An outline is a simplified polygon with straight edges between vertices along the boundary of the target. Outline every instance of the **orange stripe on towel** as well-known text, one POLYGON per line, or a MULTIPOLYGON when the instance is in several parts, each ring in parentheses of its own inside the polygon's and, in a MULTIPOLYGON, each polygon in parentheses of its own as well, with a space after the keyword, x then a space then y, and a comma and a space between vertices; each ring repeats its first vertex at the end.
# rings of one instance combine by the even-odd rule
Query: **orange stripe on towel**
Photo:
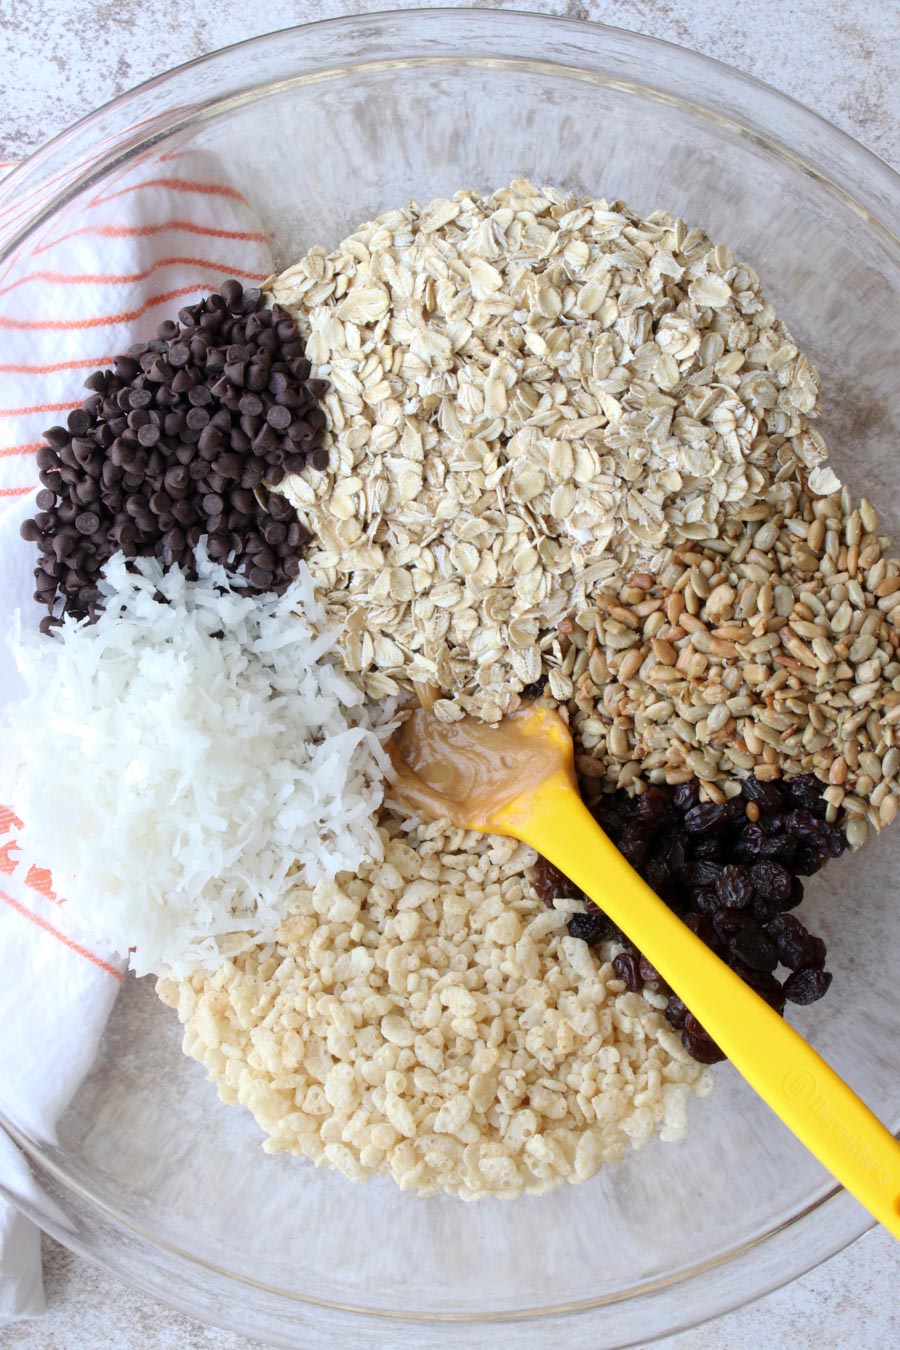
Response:
POLYGON ((143 237, 173 231, 178 231, 210 237, 255 242, 268 242, 268 236, 261 232, 243 231, 234 231, 201 225, 186 219, 175 219, 161 223, 138 226, 109 225, 98 227, 81 227, 37 247, 33 251, 35 255, 48 251, 56 245, 74 237, 89 235, 107 238, 120 238, 143 237))
POLYGON ((60 371, 91 367, 91 368, 109 366, 114 361, 115 357, 111 355, 105 355, 100 357, 74 360, 43 365, 10 363, 6 364, 0 363, 0 373, 27 374, 39 374, 54 373, 60 371))
POLYGON ((160 269, 171 266, 184 266, 200 268, 256 281, 264 281, 267 274, 243 270, 230 265, 203 258, 191 257, 167 257, 159 260, 143 271, 130 274, 94 274, 66 275, 51 271, 38 271, 21 278, 0 289, 0 296, 33 281, 43 281, 55 284, 129 284, 144 280, 160 269))
MULTIPOLYGON (((72 400, 62 402, 48 403, 17 408, 0 409, 0 416, 14 416, 61 411, 70 411, 81 406, 81 400, 72 400)), ((2 326, 2 319, 0 319, 0 326, 2 326)))
POLYGON ((161 187, 171 191, 190 193, 234 199, 243 203, 247 202, 246 196, 236 188, 226 185, 210 182, 183 180, 171 177, 148 178, 139 183, 124 187, 106 195, 96 195, 89 204, 91 207, 111 201, 121 196, 150 187, 161 187))
MULTIPOLYGON (((23 331, 80 331, 92 328, 131 322, 143 316, 149 309, 177 298, 196 293, 199 287, 195 284, 152 295, 142 306, 135 310, 83 319, 39 320, 13 319, 0 315, 0 329, 23 331)), ((70 407, 79 406, 71 403, 70 407)))
POLYGON ((42 442, 19 444, 0 451, 0 458, 5 458, 19 455, 23 455, 35 452, 44 443, 42 442))
POLYGON ((67 936, 48 922, 4 892, 0 891, 0 900, 58 940, 66 947, 80 955, 118 980, 122 981, 122 974, 101 958, 67 936))

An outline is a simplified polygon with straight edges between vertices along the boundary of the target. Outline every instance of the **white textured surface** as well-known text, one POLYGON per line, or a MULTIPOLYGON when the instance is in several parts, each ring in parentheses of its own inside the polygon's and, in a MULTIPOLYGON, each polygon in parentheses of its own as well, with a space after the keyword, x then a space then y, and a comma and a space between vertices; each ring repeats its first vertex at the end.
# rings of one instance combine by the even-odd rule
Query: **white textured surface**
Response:
MULTIPOLYGON (((268 0, 265 6, 250 6, 246 0, 184 0, 172 11, 142 0, 40 0, 29 6, 18 0, 0 0, 0 53, 4 77, 0 94, 0 158, 17 159, 100 103, 183 60, 253 35, 308 20, 389 6, 349 0, 268 0)), ((746 5, 699 0, 498 0, 497 8, 527 8, 617 24, 691 47, 773 83, 836 123, 897 167, 900 162, 900 8, 894 0, 844 0, 840 5, 811 0, 758 0, 746 5)), ((884 1233, 872 1233, 824 1266, 768 1298, 705 1327, 659 1343, 671 1350, 810 1350, 853 1344, 868 1350, 894 1350, 900 1322, 900 1272, 896 1244, 884 1233)), ((44 1246, 49 1312, 44 1319, 0 1334, 0 1344, 36 1350, 187 1350, 253 1350, 259 1343, 205 1328, 124 1287, 45 1238, 44 1246)), ((415 4, 392 0, 395 7, 414 8, 415 4)))

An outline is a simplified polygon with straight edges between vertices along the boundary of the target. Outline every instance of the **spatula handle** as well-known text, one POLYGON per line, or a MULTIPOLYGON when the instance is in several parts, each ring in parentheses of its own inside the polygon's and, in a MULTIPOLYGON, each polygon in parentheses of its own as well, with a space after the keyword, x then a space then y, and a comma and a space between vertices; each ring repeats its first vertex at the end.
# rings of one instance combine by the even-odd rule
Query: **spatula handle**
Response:
POLYGON ((528 812, 510 819, 510 832, 530 844, 582 889, 629 937, 683 1001, 747 1081, 803 1143, 894 1237, 900 1239, 900 1143, 850 1088, 794 1029, 690 930, 644 882, 601 829, 562 774, 537 793, 528 812))

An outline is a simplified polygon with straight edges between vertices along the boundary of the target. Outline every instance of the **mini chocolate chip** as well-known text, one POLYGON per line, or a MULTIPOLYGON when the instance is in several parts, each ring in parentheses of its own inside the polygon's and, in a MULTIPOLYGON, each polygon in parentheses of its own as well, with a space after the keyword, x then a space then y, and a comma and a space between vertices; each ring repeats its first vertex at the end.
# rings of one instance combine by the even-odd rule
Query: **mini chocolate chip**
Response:
POLYGON ((284 431, 291 425, 292 417, 290 410, 283 406, 276 404, 269 408, 266 414, 266 420, 269 426, 280 431, 284 431))
POLYGON ((219 428, 210 423, 202 428, 199 436, 198 447, 201 454, 208 459, 213 457, 225 445, 225 436, 219 428))
POLYGON ((70 412, 67 418, 67 424, 69 432, 76 436, 85 436, 91 428, 91 416, 82 408, 76 408, 70 412))
POLYGON ((255 360, 248 367, 244 381, 246 389, 258 393, 264 391, 268 385, 269 373, 262 361, 255 360))
POLYGON ((167 354, 169 364, 173 367, 177 368, 184 367, 190 359, 191 353, 189 345, 183 342, 176 342, 171 345, 167 354))
POLYGON ((131 356, 124 355, 115 358, 114 366, 115 376, 120 380, 129 384, 136 377, 140 368, 138 360, 131 356))
POLYGON ((253 448, 254 452, 267 458, 271 458, 271 452, 280 448, 279 436, 275 428, 265 423, 253 441, 253 448))
POLYGON ((244 292, 242 283, 232 278, 225 281, 221 288, 222 299, 231 311, 236 312, 241 310, 243 304, 244 292))
POLYGON ((170 387, 172 391, 177 394, 188 393, 194 388, 192 373, 186 369, 179 369, 174 376, 170 387))
POLYGON ((232 452, 227 452, 218 457, 213 463, 214 470, 225 479, 236 479, 240 477, 242 466, 242 461, 240 456, 232 452))
POLYGON ((152 363, 146 373, 149 379, 155 383, 163 383, 172 378, 173 371, 170 365, 159 356, 152 363))
POLYGON ((104 394, 107 392, 110 372, 98 370, 92 373, 84 382, 84 387, 90 390, 104 394))
POLYGON ((180 435, 186 424, 185 413, 176 410, 166 413, 163 424, 164 434, 168 437, 176 437, 180 435))

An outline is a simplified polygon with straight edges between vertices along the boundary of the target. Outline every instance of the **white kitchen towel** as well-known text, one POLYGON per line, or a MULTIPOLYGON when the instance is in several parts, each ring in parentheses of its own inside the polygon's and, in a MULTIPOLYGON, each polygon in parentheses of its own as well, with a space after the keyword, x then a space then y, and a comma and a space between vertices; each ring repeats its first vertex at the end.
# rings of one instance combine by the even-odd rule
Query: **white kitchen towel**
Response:
MULTIPOLYGON (((156 325, 233 276, 255 286, 273 270, 269 242, 244 194, 228 180, 227 167, 207 154, 183 149, 147 156, 68 205, 22 245, 0 271, 0 716, 21 687, 6 641, 15 609, 21 609, 25 625, 36 626, 41 613, 32 598, 35 549, 19 537, 20 523, 35 511, 36 453, 44 429, 61 422, 87 395, 82 381, 136 341, 156 337, 156 325)), ((15 839, 21 825, 12 802, 0 804, 0 946, 4 975, 0 985, 0 1115, 31 1138, 53 1145, 56 1124, 92 1063, 122 979, 123 961, 82 939, 47 871, 19 866, 15 839)), ((0 1195, 0 1322, 36 1315, 43 1309, 39 1236, 34 1226, 0 1195)), ((0 1185, 40 1214, 42 1201, 19 1151, 0 1139, 0 1185)), ((0 232, 22 208, 14 198, 0 208, 0 232)))

